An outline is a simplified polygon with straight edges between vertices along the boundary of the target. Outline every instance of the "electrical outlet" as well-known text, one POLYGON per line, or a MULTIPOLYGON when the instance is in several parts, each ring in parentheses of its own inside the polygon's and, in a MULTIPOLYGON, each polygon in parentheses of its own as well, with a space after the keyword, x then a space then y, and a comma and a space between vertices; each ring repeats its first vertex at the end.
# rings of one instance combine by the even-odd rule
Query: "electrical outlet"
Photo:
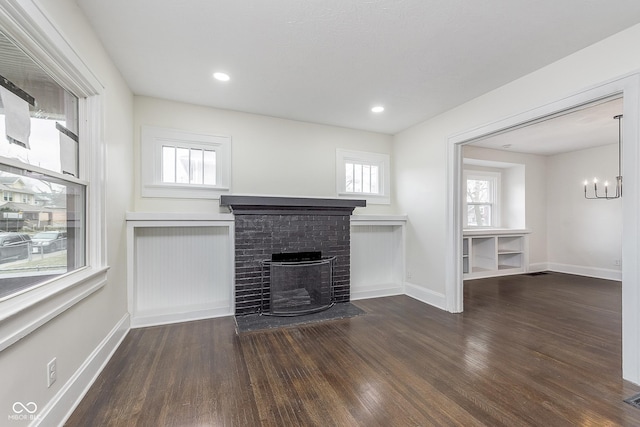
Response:
POLYGON ((57 371, 56 358, 54 357, 47 365, 47 387, 51 387, 52 384, 56 382, 57 376, 57 371))
POLYGON ((614 259, 614 265, 617 266, 621 266, 621 261, 620 259, 616 259, 615 261, 614 259))
POLYGON ((412 279, 412 271, 408 270, 406 276, 406 278, 409 279, 407 280, 412 279))

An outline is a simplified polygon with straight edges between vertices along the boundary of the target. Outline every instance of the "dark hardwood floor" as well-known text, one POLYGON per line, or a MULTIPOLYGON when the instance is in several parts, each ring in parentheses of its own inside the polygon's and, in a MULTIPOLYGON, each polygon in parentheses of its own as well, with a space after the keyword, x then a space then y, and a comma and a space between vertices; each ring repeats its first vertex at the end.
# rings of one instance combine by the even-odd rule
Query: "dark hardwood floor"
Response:
POLYGON ((621 379, 621 287, 615 282, 553 273, 539 276, 517 276, 469 281, 465 286, 465 312, 454 316, 402 295, 354 302, 368 314, 358 317, 285 329, 236 335, 232 317, 132 330, 69 420, 67 426, 510 426, 640 426, 640 411, 622 400, 640 392, 640 388, 621 379))

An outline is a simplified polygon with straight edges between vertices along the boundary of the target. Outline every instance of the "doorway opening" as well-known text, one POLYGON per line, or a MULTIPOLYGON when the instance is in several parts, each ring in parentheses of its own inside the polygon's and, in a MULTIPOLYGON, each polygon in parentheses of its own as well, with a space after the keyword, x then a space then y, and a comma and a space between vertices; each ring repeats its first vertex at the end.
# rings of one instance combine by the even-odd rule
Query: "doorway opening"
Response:
MULTIPOLYGON (((640 257, 640 250, 637 246, 637 241, 640 236, 640 225, 637 219, 640 215, 638 184, 640 177, 640 161, 638 145, 640 118, 640 88, 638 74, 611 81, 544 106, 452 136, 448 138, 448 226, 447 233, 449 258, 447 263, 446 306, 447 310, 454 313, 463 311, 463 254, 462 153, 464 145, 567 114, 567 113, 594 103, 619 97, 623 99, 623 113, 625 117, 622 132, 624 154, 622 168, 625 179, 625 194, 623 206, 622 273, 623 317, 622 325, 623 347, 623 378, 640 384, 640 336, 634 330, 640 319, 640 298, 638 261, 640 257)), ((577 182, 578 192, 582 182, 577 182)))
POLYGON ((599 177, 600 192, 607 188, 613 193, 619 171, 618 119, 623 109, 623 99, 618 96, 573 109, 564 114, 507 132, 473 141, 463 146, 463 276, 464 280, 550 270, 556 272, 621 281, 622 198, 594 201, 585 198, 584 181, 588 180, 590 192, 594 177, 599 177))

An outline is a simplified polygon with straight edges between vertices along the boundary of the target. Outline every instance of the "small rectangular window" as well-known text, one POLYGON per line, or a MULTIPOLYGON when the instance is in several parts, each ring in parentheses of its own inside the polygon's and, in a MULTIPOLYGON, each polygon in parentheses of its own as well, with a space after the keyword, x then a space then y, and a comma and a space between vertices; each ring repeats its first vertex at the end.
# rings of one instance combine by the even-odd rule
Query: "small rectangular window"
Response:
POLYGON ((229 191, 231 158, 230 153, 230 138, 226 137, 188 133, 188 132, 144 126, 142 130, 142 174, 143 182, 142 193, 143 197, 216 198, 221 192, 229 191))
POLYGON ((162 146, 162 183, 187 183, 197 185, 210 185, 215 186, 216 180, 216 152, 212 150, 193 149, 170 146, 162 146))
POLYGON ((345 165, 345 174, 346 184, 345 191, 348 193, 354 193, 379 194, 379 172, 378 174, 379 167, 376 165, 361 164, 348 162, 345 165))
POLYGON ((390 184, 389 167, 389 155, 385 154, 365 152, 350 151, 338 149, 336 152, 336 173, 337 190, 338 196, 357 198, 365 198, 369 203, 378 204, 387 204, 390 202, 389 191, 390 184))

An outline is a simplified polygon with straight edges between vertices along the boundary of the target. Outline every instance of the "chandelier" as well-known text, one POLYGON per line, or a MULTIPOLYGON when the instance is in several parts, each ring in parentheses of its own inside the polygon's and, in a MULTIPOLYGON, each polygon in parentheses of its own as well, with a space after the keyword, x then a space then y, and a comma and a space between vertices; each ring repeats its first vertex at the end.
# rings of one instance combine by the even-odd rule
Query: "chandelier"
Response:
POLYGON ((604 199, 608 200, 615 199, 622 197, 622 182, 621 165, 622 161, 621 154, 622 153, 621 146, 621 120, 624 115, 617 115, 613 118, 618 120, 618 176, 616 176, 616 180, 615 195, 609 195, 608 185, 609 186, 608 180, 604 182, 604 195, 598 194, 598 182, 597 178, 594 178, 593 183, 593 187, 594 191, 592 196, 588 194, 588 182, 584 181, 584 197, 587 199, 604 199))

